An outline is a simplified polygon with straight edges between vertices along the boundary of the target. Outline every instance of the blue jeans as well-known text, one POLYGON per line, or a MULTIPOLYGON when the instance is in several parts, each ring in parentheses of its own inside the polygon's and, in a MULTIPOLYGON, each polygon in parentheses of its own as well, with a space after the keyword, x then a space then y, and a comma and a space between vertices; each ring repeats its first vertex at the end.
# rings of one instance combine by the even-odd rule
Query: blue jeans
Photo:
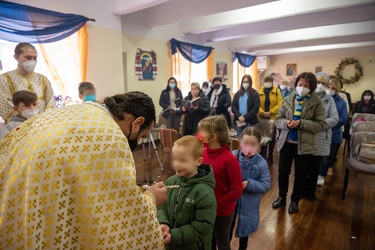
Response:
POLYGON ((324 156, 322 160, 320 172, 321 177, 322 176, 326 176, 328 171, 329 167, 332 167, 334 165, 335 161, 339 148, 341 144, 339 143, 331 143, 329 156, 324 156))

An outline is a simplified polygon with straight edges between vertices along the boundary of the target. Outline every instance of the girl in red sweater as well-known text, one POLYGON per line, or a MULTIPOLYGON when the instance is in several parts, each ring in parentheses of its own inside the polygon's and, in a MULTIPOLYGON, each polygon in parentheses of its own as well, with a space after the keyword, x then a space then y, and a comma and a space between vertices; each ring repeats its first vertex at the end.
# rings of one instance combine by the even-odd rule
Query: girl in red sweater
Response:
POLYGON ((216 244, 219 250, 230 250, 230 232, 231 224, 234 216, 234 212, 236 205, 236 201, 242 196, 242 179, 241 170, 238 161, 230 151, 227 145, 229 138, 227 123, 223 116, 213 116, 202 119, 198 126, 198 130, 203 142, 208 147, 205 147, 203 157, 203 163, 208 164, 212 166, 216 184, 214 189, 217 203, 217 208, 216 219, 214 227, 214 235, 212 245, 212 249, 216 249, 216 244))

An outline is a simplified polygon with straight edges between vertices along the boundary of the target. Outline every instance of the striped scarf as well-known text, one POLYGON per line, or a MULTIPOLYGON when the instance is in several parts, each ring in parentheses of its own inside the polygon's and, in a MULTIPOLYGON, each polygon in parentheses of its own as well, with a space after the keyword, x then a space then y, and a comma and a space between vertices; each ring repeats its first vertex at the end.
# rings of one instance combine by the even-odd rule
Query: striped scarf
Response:
MULTIPOLYGON (((303 103, 309 99, 310 98, 310 94, 309 94, 304 97, 300 97, 297 93, 296 95, 296 99, 298 103, 298 104, 294 112, 294 115, 293 120, 300 120, 301 116, 302 108, 303 103)), ((297 141, 298 137, 298 128, 293 128, 295 129, 291 129, 289 133, 289 139, 293 141, 297 141)))

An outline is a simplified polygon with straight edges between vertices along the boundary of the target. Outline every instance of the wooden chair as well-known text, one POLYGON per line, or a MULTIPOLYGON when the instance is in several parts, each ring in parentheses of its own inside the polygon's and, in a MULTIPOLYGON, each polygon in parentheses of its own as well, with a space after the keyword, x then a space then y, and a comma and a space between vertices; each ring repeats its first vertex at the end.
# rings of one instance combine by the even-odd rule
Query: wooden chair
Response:
POLYGON ((179 139, 179 135, 177 131, 173 129, 170 129, 164 128, 159 130, 160 141, 163 148, 164 158, 159 171, 158 177, 160 177, 161 172, 164 172, 164 165, 169 154, 170 156, 172 149, 172 148, 175 141, 179 139))
POLYGON ((375 164, 369 164, 359 160, 358 157, 355 152, 356 146, 360 144, 361 143, 366 143, 375 142, 375 132, 357 132, 352 135, 351 142, 350 151, 350 155, 347 161, 346 162, 346 168, 343 186, 341 200, 345 200, 346 193, 349 179, 349 176, 350 170, 354 171, 357 173, 365 174, 370 175, 375 175, 375 164))
POLYGON ((230 138, 229 146, 231 151, 235 150, 239 150, 240 146, 240 144, 239 140, 232 138, 230 138))

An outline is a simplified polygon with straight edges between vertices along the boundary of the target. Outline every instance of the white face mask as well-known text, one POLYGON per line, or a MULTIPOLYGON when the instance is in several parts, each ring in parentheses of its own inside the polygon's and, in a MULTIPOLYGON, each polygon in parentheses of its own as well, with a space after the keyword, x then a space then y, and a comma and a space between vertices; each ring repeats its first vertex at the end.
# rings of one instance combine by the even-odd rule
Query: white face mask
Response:
POLYGON ((28 119, 38 114, 39 114, 39 109, 37 108, 33 109, 28 109, 24 110, 21 112, 21 116, 27 119, 28 119))
POLYGON ((296 90, 297 94, 301 97, 304 97, 308 94, 310 93, 310 89, 308 88, 298 86, 297 88, 296 86, 296 90))
POLYGON ((243 83, 242 85, 245 90, 247 90, 248 89, 250 84, 248 83, 243 83))
POLYGON ((336 92, 335 91, 326 89, 325 91, 326 93, 327 94, 332 96, 336 94, 336 92))
POLYGON ((23 62, 22 66, 25 71, 29 72, 33 72, 36 66, 36 61, 32 60, 28 60, 28 61, 23 62))
POLYGON ((288 87, 285 85, 280 85, 280 89, 283 90, 284 90, 288 87))
POLYGON ((317 86, 315 90, 315 92, 319 93, 324 91, 323 85, 320 83, 318 84, 317 85, 317 86))
POLYGON ((364 99, 364 100, 368 101, 371 100, 371 96, 368 95, 363 97, 364 99))
POLYGON ((273 83, 267 82, 265 84, 264 82, 264 87, 267 88, 271 88, 273 85, 273 83))

